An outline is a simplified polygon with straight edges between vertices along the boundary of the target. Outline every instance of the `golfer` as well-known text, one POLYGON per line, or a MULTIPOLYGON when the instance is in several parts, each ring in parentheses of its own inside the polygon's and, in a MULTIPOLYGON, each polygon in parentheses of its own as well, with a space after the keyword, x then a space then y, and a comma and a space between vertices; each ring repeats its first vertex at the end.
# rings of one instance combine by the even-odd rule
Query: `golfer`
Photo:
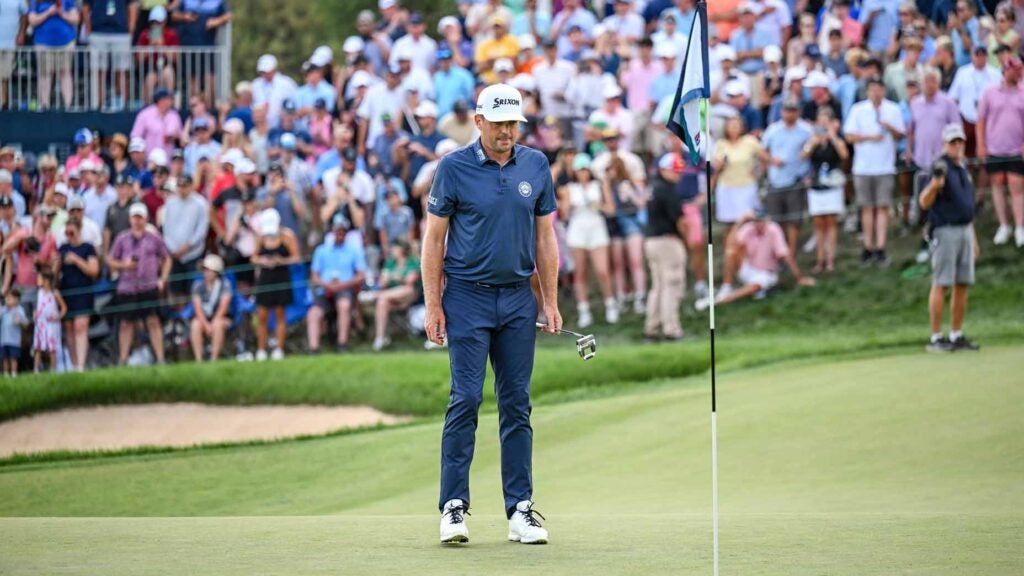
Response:
POLYGON ((445 156, 438 165, 427 203, 427 224, 423 242, 422 273, 426 308, 425 327, 429 339, 437 345, 448 341, 451 371, 451 389, 441 447, 440 537, 443 543, 468 542, 468 530, 464 516, 470 507, 469 474, 474 453, 475 435, 488 357, 493 367, 499 418, 504 505, 509 521, 509 540, 525 543, 546 543, 548 536, 532 508, 532 443, 530 383, 534 357, 538 303, 529 285, 532 273, 538 271, 547 331, 556 334, 563 324, 557 305, 557 249, 552 220, 557 206, 548 162, 541 152, 516 144, 522 115, 520 92, 508 85, 498 84, 485 88, 478 97, 475 120, 481 138, 445 156))

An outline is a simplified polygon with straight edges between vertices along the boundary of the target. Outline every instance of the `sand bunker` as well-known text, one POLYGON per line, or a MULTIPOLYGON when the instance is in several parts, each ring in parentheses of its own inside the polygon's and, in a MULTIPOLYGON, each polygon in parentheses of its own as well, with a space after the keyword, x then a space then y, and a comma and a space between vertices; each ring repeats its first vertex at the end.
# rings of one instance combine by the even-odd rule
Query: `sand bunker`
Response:
POLYGON ((180 447, 204 444, 278 439, 303 435, 321 434, 347 428, 398 423, 408 419, 385 414, 369 407, 279 406, 226 407, 186 403, 165 403, 161 404, 127 405, 69 409, 44 413, 0 423, 0 458, 17 453, 30 453, 63 450, 107 450, 143 446, 167 446, 180 447))

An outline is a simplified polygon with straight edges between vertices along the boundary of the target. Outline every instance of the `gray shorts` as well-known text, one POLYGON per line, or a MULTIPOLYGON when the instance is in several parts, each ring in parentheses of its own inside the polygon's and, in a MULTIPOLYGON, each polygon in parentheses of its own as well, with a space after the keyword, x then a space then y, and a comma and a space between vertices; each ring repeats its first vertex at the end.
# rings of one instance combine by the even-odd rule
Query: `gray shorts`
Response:
POLYGON ((773 221, 780 224, 798 224, 802 222, 807 202, 807 193, 805 187, 798 184, 790 187, 782 188, 768 188, 763 204, 773 221))
POLYGON ((854 186, 857 205, 862 208, 869 207, 889 207, 892 203, 893 194, 895 185, 895 175, 879 175, 875 176, 861 175, 854 175, 854 186))
POLYGON ((94 70, 106 70, 110 67, 107 62, 111 63, 114 71, 128 71, 132 64, 131 46, 131 35, 127 34, 107 33, 92 33, 89 38, 89 50, 91 58, 91 64, 94 70))
POLYGON ((933 285, 947 287, 955 285, 973 285, 975 277, 974 244, 974 237, 972 225, 962 225, 960 226, 941 226, 934 229, 931 236, 931 243, 933 278, 933 285))

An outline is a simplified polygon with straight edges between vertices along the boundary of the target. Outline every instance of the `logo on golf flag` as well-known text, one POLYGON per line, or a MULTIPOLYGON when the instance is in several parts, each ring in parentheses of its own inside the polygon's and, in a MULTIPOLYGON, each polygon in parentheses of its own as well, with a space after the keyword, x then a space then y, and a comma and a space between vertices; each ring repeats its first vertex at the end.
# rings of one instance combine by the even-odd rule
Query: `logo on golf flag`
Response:
POLYGON ((532 187, 529 182, 525 181, 521 181, 518 186, 518 190, 521 196, 528 198, 532 193, 532 187))

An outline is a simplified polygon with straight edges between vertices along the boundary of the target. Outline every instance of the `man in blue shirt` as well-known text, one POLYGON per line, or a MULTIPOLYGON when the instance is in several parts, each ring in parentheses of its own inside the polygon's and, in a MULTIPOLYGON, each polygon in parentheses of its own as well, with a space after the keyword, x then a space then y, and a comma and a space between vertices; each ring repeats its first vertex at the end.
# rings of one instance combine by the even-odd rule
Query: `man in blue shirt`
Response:
POLYGON ((305 73, 305 83, 297 89, 294 98, 296 109, 296 129, 300 131, 309 131, 309 120, 313 113, 317 100, 323 100, 329 113, 333 113, 335 108, 336 94, 334 88, 324 79, 323 69, 307 62, 302 65, 305 73))
POLYGON ((769 34, 756 26, 758 18, 762 11, 761 5, 749 0, 740 5, 740 26, 732 33, 729 43, 736 52, 737 56, 738 68, 746 74, 751 75, 763 72, 766 66, 763 60, 763 50, 766 46, 771 45, 773 40, 769 34))
POLYGON ((136 29, 139 7, 139 0, 104 0, 100 2, 85 0, 82 6, 84 25, 88 34, 91 61, 98 88, 99 101, 92 104, 97 108, 104 105, 105 77, 108 67, 108 57, 114 73, 114 85, 117 95, 110 101, 110 109, 119 110, 124 107, 127 94, 127 73, 131 64, 131 52, 132 36, 136 29))
POLYGON ((480 139, 441 158, 427 202, 428 212, 422 259, 426 332, 431 342, 440 346, 448 339, 451 370, 451 394, 442 438, 441 489, 441 541, 448 544, 469 541, 464 515, 469 509, 469 472, 474 452, 476 424, 489 355, 492 362, 499 416, 504 503, 509 522, 509 539, 525 543, 547 543, 548 534, 535 517, 532 507, 532 439, 530 393, 538 303, 530 287, 530 279, 537 270, 547 332, 557 333, 562 324, 557 302, 558 255, 552 220, 556 204, 548 160, 540 151, 515 144, 523 117, 521 94, 509 85, 499 84, 487 87, 478 96, 475 123, 481 134, 480 139))
POLYGON ((764 133, 762 140, 764 147, 764 160, 768 168, 768 179, 769 187, 765 201, 765 206, 772 220, 781 225, 786 232, 788 246, 791 254, 795 254, 800 227, 806 207, 806 190, 802 182, 810 169, 809 161, 804 158, 802 152, 812 135, 811 127, 800 119, 801 101, 791 97, 783 102, 781 121, 773 123, 764 133))
POLYGON ((442 46, 437 52, 438 68, 433 77, 439 117, 442 117, 452 110, 454 103, 460 100, 471 101, 474 92, 475 82, 473 75, 463 67, 456 65, 453 61, 453 54, 447 46, 442 46))
POLYGON ((356 292, 362 285, 365 278, 366 262, 362 251, 350 243, 346 243, 345 238, 352 225, 343 214, 336 213, 331 222, 332 238, 319 246, 314 252, 311 265, 310 285, 315 293, 315 304, 307 312, 307 333, 310 350, 315 353, 320 349, 321 324, 329 310, 334 309, 337 314, 337 341, 336 348, 340 353, 346 350, 351 318, 351 312, 356 292))

